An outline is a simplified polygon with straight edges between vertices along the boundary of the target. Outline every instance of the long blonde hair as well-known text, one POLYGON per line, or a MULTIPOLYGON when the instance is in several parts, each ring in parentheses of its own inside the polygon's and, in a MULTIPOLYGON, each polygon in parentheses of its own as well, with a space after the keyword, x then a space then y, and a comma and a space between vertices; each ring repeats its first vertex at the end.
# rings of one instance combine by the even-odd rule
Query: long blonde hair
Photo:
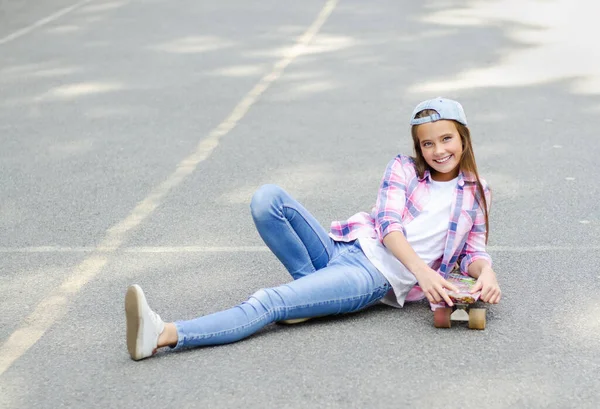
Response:
MULTIPOLYGON (((479 206, 483 208, 485 218, 486 234, 486 244, 487 244, 489 233, 489 216, 487 200, 485 196, 484 189, 479 176, 472 146, 470 131, 468 127, 456 121, 451 121, 454 123, 461 138, 463 149, 462 155, 459 162, 460 171, 471 173, 475 176, 478 194, 475 196, 479 206)), ((420 142, 417 135, 417 127, 420 125, 413 125, 411 130, 414 146, 415 157, 414 157, 417 173, 420 179, 424 176, 425 170, 431 169, 425 160, 422 153, 420 142)), ((438 112, 431 109, 426 109, 417 113, 414 118, 420 118, 430 116, 438 112)))

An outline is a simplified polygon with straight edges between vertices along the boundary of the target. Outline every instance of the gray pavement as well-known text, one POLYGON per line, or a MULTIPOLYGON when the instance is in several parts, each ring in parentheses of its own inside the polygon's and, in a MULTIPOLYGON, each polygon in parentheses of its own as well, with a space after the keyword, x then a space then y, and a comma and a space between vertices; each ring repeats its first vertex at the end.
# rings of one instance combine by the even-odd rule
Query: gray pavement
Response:
POLYGON ((599 163, 600 55, 593 42, 600 30, 591 17, 564 1, 443 1, 301 2, 183 1, 176 4, 162 0, 90 1, 7 42, 2 39, 74 4, 64 0, 41 2, 0 0, 0 344, 0 408, 112 407, 406 408, 597 408, 600 404, 600 270, 596 261, 600 248, 599 163), (284 283, 289 277, 255 232, 248 206, 253 191, 264 183, 279 183, 307 206, 324 226, 372 206, 385 164, 399 152, 412 152, 407 118, 417 101, 440 94, 463 101, 470 122, 480 172, 493 187, 490 249, 505 297, 488 311, 488 329, 476 332, 461 326, 446 331, 433 328, 429 306, 418 302, 400 310, 378 306, 356 315, 318 319, 295 327, 272 325, 250 338, 232 345, 159 355, 138 363, 129 360, 124 339, 123 293, 135 281, 143 287, 151 305, 166 320, 190 318, 234 305, 259 288, 284 283), (142 205, 175 171, 289 51, 326 6, 336 6, 305 50, 291 62, 187 176, 162 193, 151 210, 142 205), (80 274, 83 284, 72 291, 56 292, 80 274), (145 209, 137 223, 126 223, 135 207, 145 209), (116 236, 117 244, 108 250, 97 247, 116 236), (127 226, 117 237, 113 226, 127 226))

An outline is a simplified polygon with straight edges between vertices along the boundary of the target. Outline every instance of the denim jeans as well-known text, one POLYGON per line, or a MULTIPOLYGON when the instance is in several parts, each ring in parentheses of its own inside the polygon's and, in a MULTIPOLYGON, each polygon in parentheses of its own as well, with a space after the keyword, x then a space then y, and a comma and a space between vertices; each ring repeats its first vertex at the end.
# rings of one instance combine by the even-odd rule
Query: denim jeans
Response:
POLYGON ((349 243, 334 241, 307 210, 282 189, 274 185, 264 185, 254 194, 251 204, 251 211, 255 224, 262 239, 288 270, 295 281, 277 287, 258 290, 246 301, 230 309, 186 321, 175 322, 178 334, 177 348, 230 343, 247 337, 273 322, 289 319, 322 316, 355 312, 378 302, 391 288, 385 277, 374 267, 361 250, 357 240, 349 243))

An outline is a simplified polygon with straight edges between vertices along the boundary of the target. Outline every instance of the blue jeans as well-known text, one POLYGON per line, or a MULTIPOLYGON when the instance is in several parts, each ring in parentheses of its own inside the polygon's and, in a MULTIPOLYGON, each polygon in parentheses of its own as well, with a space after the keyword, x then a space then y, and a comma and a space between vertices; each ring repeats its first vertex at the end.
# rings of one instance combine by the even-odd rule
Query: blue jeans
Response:
POLYGON ((247 337, 273 322, 289 319, 322 316, 355 312, 371 305, 382 299, 391 287, 385 277, 374 267, 361 250, 357 240, 349 243, 334 241, 307 210, 282 189, 274 185, 264 185, 254 194, 251 204, 251 210, 254 221, 260 235, 271 250, 285 266, 295 281, 277 287, 258 290, 246 301, 230 309, 186 321, 175 322, 178 333, 177 348, 231 343, 247 337))

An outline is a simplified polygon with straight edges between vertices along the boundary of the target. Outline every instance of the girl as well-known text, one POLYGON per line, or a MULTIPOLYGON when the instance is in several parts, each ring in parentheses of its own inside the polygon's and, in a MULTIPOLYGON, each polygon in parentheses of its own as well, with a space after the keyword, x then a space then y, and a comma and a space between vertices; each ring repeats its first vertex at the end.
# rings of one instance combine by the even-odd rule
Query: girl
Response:
POLYGON ((138 360, 151 356, 161 347, 179 348, 231 343, 249 336, 270 323, 276 322, 297 323, 313 317, 354 312, 379 302, 402 308, 404 302, 427 298, 432 305, 443 302, 453 306, 446 290, 458 291, 445 277, 458 265, 462 273, 478 279, 472 292, 481 291, 480 300, 490 303, 498 303, 502 295, 489 257, 485 250, 489 228, 488 213, 491 197, 487 184, 478 174, 465 114, 459 102, 440 97, 422 102, 415 109, 410 120, 415 157, 399 155, 388 164, 378 194, 376 204, 371 213, 360 212, 346 221, 332 223, 329 235, 305 208, 279 187, 272 185, 262 186, 252 197, 251 214, 261 237, 290 273, 294 281, 278 287, 259 290, 246 301, 233 308, 191 320, 165 324, 149 306, 139 285, 129 286, 125 298, 127 329, 127 347, 132 359, 138 360))

